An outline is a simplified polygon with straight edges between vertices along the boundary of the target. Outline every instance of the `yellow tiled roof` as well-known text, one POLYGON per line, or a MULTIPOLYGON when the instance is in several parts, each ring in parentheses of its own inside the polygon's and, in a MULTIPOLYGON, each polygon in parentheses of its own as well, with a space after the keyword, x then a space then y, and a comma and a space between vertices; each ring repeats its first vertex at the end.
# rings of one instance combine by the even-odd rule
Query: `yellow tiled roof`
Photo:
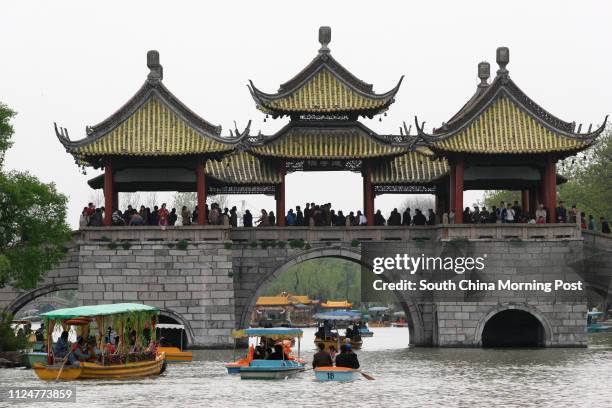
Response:
POLYGON ((388 104, 394 95, 389 95, 383 98, 374 98, 368 97, 353 90, 333 75, 329 70, 324 68, 311 78, 302 86, 298 90, 287 96, 279 99, 263 99, 264 106, 260 106, 261 111, 276 110, 290 112, 344 112, 349 111, 378 109, 383 107, 388 104))
POLYGON ((408 150, 404 147, 385 145, 355 128, 345 128, 343 129, 291 129, 275 140, 260 146, 254 146, 250 149, 255 153, 266 156, 290 158, 333 159, 353 159, 377 157, 398 154, 408 150))
POLYGON ((261 296, 257 299, 256 306, 278 306, 289 305, 290 303, 289 298, 286 296, 261 296))
POLYGON ((342 300, 344 301, 328 301, 324 303, 321 304, 321 307, 326 308, 348 308, 352 307, 352 303, 351 303, 346 300, 342 300))
POLYGON ((232 154, 225 157, 221 160, 207 160, 205 169, 206 174, 222 182, 233 184, 280 184, 281 178, 271 162, 265 160, 261 160, 245 151, 240 153, 232 154))
POLYGON ((316 302, 311 299, 306 295, 293 295, 282 294, 275 296, 261 296, 256 300, 256 305, 261 306, 278 306, 300 304, 310 304, 316 302))
POLYGON ((223 143, 201 134, 191 127, 156 97, 152 96, 126 120, 113 130, 93 142, 76 147, 73 152, 83 156, 92 155, 131 155, 135 156, 154 155, 179 155, 220 152, 231 150, 231 145, 223 143))
POLYGON ((427 183, 437 179, 448 172, 448 162, 444 159, 432 160, 430 156, 416 151, 412 151, 381 163, 373 169, 372 180, 373 184, 390 184, 413 183, 427 183))
POLYGON ((570 137, 553 132, 524 111, 505 95, 501 95, 497 100, 466 127, 455 134, 440 140, 435 140, 430 144, 434 149, 446 151, 495 154, 504 153, 541 153, 557 151, 565 151, 584 148, 588 145, 589 141, 570 137))

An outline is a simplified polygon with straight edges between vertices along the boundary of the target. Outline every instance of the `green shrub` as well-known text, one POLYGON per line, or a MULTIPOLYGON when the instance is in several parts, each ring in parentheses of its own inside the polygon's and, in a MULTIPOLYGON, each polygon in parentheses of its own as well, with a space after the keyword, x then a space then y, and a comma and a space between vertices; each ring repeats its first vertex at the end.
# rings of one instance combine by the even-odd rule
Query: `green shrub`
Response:
POLYGON ((187 240, 183 239, 179 241, 178 240, 176 247, 177 245, 177 249, 182 250, 186 250, 188 247, 189 246, 189 242, 187 240))
POLYGON ((282 249, 286 247, 287 243, 286 241, 277 241, 277 247, 282 249))
POLYGON ((121 243, 121 247, 125 250, 127 250, 131 248, 132 244, 128 241, 125 241, 121 243))
POLYGON ((353 239, 351 242, 351 246, 354 247, 358 247, 360 245, 360 241, 356 239, 353 239))
POLYGON ((254 240, 250 241, 248 245, 252 248, 257 248, 258 244, 258 241, 254 240))
POLYGON ((231 242, 227 242, 225 243, 224 244, 224 248, 227 249, 232 249, 232 244, 231 242))
POLYGON ((292 248, 303 248, 305 245, 305 243, 303 239, 298 239, 296 240, 290 240, 289 242, 289 246, 292 248))
POLYGON ((15 333, 11 327, 12 317, 10 313, 3 312, 0 316, 0 351, 15 351, 24 349, 28 348, 27 335, 24 333, 18 336, 15 333))
POLYGON ((115 250, 119 245, 120 244, 114 241, 112 241, 108 243, 107 247, 112 250, 115 250))

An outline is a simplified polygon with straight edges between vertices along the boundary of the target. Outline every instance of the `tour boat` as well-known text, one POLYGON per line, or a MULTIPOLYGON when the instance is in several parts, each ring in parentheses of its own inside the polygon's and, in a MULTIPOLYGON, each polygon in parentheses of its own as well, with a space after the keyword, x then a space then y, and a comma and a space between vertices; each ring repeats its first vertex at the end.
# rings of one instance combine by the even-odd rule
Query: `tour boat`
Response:
POLYGON ((316 380, 321 381, 353 381, 359 379, 361 375, 359 370, 346 367, 325 366, 327 367, 318 367, 314 369, 315 375, 316 380))
POLYGON ((353 349, 360 349, 363 343, 360 332, 350 338, 342 336, 338 333, 338 324, 343 322, 346 327, 352 323, 356 324, 361 321, 361 313, 350 311, 335 311, 330 312, 317 313, 313 317, 318 323, 318 329, 315 335, 314 345, 323 344, 327 350, 332 345, 338 352, 341 344, 350 343, 353 349))
POLYGON ((305 366, 304 361, 300 359, 300 340, 303 335, 303 331, 298 328, 250 328, 248 329, 234 331, 232 336, 236 339, 243 338, 257 338, 256 342, 259 343, 259 339, 266 341, 278 341, 283 342, 283 354, 287 354, 290 358, 281 360, 276 360, 254 359, 254 349, 252 345, 249 349, 249 353, 245 359, 236 361, 225 365, 229 374, 239 373, 242 379, 283 379, 303 371, 305 366), (290 341, 294 340, 297 337, 298 349, 298 354, 296 358, 290 354, 290 341))
POLYGON ((191 362, 193 358, 192 352, 186 351, 183 350, 183 333, 185 329, 185 326, 180 324, 172 324, 160 323, 156 325, 156 329, 163 330, 181 330, 180 335, 180 348, 172 346, 159 346, 157 349, 157 354, 165 353, 166 357, 166 361, 171 363, 176 362, 191 362))
POLYGON ((363 325, 358 328, 360 336, 363 338, 364 337, 373 337, 374 335, 374 333, 369 329, 367 325, 363 325))
POLYGON ((591 311, 587 313, 587 332, 591 333, 606 332, 612 332, 612 326, 603 324, 604 323, 599 322, 599 318, 603 318, 604 314, 603 312, 591 311))
POLYGON ((48 381, 63 380, 100 379, 116 379, 137 378, 158 375, 165 369, 165 354, 157 355, 154 360, 107 365, 91 362, 80 362, 79 365, 64 365, 60 363, 49 365, 42 363, 34 363, 32 367, 40 379, 48 381))
MULTIPOLYGON (((147 377, 161 374, 166 369, 166 357, 164 352, 158 355, 152 350, 145 350, 140 353, 125 351, 130 347, 143 346, 142 341, 145 334, 145 329, 152 328, 148 333, 155 337, 155 325, 160 309, 142 304, 120 303, 62 309, 56 310, 42 314, 47 332, 47 363, 35 362, 32 367, 39 378, 47 381, 93 379, 118 379, 147 377), (127 339, 129 333, 134 333, 134 345, 129 346, 121 340, 117 347, 117 352, 113 354, 101 352, 94 361, 78 362, 69 365, 68 356, 63 358, 55 357, 53 353, 52 334, 56 323, 65 326, 78 324, 80 335, 86 339, 90 331, 89 324, 95 321, 95 327, 92 332, 98 334, 99 338, 95 345, 98 350, 105 350, 104 328, 108 326, 118 328, 119 339, 127 339)), ((154 343, 154 337, 150 341, 154 343)))
POLYGON ((23 355, 23 363, 26 368, 32 368, 33 364, 36 363, 45 363, 47 360, 48 353, 47 352, 37 351, 29 351, 23 355))

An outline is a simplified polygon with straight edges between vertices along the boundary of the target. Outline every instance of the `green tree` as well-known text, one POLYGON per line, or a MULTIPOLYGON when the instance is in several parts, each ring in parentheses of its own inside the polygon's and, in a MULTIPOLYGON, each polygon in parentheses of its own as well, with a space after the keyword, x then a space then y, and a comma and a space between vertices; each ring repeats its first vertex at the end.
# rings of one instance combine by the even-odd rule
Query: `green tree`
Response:
POLYGON ((559 170, 569 181, 560 186, 558 191, 560 199, 564 200, 569 206, 576 204, 578 209, 596 217, 602 216, 607 217, 612 216, 612 128, 608 128, 605 133, 600 136, 598 142, 577 157, 569 158, 560 163, 559 170))
POLYGON ((487 190, 484 194, 484 204, 489 210, 494 206, 499 207, 501 200, 505 203, 512 203, 515 201, 521 202, 521 195, 520 191, 496 190, 487 190))
POLYGON ((262 292, 263 296, 271 296, 286 292, 297 295, 307 295, 311 298, 323 300, 342 300, 347 299, 354 304, 359 303, 361 296, 361 267, 354 262, 332 258, 322 258, 304 262, 294 266, 277 277, 266 286, 262 292))
MULTIPOLYGON (((57 192, 54 183, 46 184, 27 172, 6 171, 0 166, 0 287, 9 284, 18 288, 28 289, 35 287, 47 271, 55 265, 64 257, 65 251, 64 245, 70 238, 70 230, 66 222, 66 211, 67 197, 57 192)), ((5 152, 11 145, 13 130, 10 120, 16 113, 0 103, 0 158, 4 157, 5 152)))

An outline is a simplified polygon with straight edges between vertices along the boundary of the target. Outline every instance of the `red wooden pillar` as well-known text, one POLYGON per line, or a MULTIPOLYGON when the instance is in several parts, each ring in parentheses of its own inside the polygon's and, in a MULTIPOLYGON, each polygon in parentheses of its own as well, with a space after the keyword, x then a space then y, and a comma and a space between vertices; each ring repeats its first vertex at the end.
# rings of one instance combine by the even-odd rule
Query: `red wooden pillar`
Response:
POLYGON ((529 190, 522 190, 521 193, 521 200, 522 210, 524 214, 528 214, 531 210, 530 205, 530 195, 529 190))
POLYGON ((105 206, 104 214, 103 225, 108 226, 112 225, 112 215, 114 203, 113 202, 114 194, 114 190, 113 173, 112 166, 110 161, 108 161, 105 166, 104 171, 104 208, 105 206))
POLYGON ((367 220, 367 226, 374 226, 374 193, 372 183, 372 173, 371 164, 369 161, 365 161, 364 164, 363 178, 364 182, 363 195, 364 193, 364 214, 367 220))
POLYGON ((530 201, 529 209, 530 215, 535 216, 535 212, 538 208, 539 201, 538 196, 538 189, 533 187, 529 189, 529 203, 530 201))
POLYGON ((548 209, 549 214, 549 222, 556 223, 556 160, 551 156, 546 157, 545 175, 546 183, 546 187, 545 191, 546 195, 544 199, 545 201, 545 205, 548 209))
POLYGON ((451 210, 453 210, 456 214, 457 210, 455 207, 455 171, 455 164, 451 160, 450 165, 450 171, 448 189, 448 200, 449 214, 451 210))
POLYGON ((278 173, 280 178, 280 182, 278 185, 276 195, 276 218, 278 226, 283 227, 286 225, 285 212, 285 182, 286 170, 284 164, 278 167, 278 173))
POLYGON ((459 224, 463 224, 463 201, 464 179, 464 160, 463 156, 459 156, 455 161, 455 180, 454 184, 455 214, 455 223, 459 224))
POLYGON ((205 215, 206 193, 206 188, 205 165, 203 162, 199 162, 196 166, 196 175, 197 195, 198 217, 197 224, 203 225, 207 224, 206 213, 205 215))

